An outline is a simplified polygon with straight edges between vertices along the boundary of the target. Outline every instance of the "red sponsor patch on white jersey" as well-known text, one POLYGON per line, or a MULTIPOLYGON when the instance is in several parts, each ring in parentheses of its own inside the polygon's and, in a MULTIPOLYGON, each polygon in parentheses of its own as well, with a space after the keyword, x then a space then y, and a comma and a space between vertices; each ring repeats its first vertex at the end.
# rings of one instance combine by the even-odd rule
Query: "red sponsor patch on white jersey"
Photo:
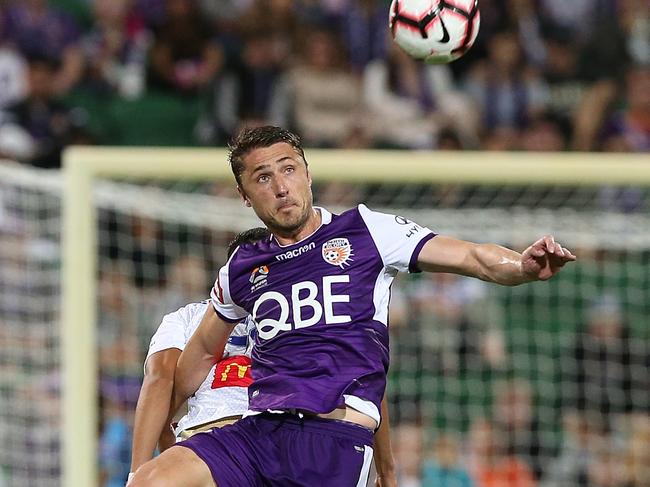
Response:
POLYGON ((253 381, 251 371, 252 362, 248 356, 241 355, 226 358, 216 363, 215 372, 212 384, 212 389, 216 389, 226 387, 248 387, 253 381))

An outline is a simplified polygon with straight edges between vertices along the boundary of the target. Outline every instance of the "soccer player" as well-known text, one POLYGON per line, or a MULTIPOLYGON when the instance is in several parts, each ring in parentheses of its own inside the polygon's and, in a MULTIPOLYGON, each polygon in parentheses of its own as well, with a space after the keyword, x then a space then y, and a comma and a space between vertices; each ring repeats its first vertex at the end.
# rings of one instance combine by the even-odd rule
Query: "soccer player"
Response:
POLYGON ((205 378, 215 355, 221 354, 233 325, 251 314, 259 332, 252 356, 255 383, 249 388, 249 413, 237 423, 196 435, 142 466, 134 477, 133 486, 236 487, 244 486, 365 487, 373 445, 372 431, 380 424, 380 402, 384 394, 389 355, 387 322, 390 285, 398 272, 450 272, 508 286, 550 278, 576 256, 546 235, 520 253, 494 244, 477 244, 439 235, 403 217, 375 212, 362 205, 338 215, 312 205, 311 178, 299 138, 284 129, 266 126, 244 131, 232 142, 229 159, 241 196, 273 234, 270 239, 240 246, 220 271, 212 293, 212 304, 180 357, 176 374, 176 391, 182 399, 193 393, 205 378))
MULTIPOLYGON (((250 369, 250 353, 252 346, 251 331, 255 329, 252 321, 247 319, 236 325, 229 337, 221 360, 213 366, 196 393, 188 401, 188 412, 179 421, 173 433, 169 426, 168 416, 173 416, 178 408, 172 405, 172 393, 175 373, 178 357, 199 324, 209 305, 209 301, 197 303, 191 303, 165 316, 151 340, 145 363, 145 375, 136 410, 133 439, 130 476, 143 464, 152 458, 157 443, 162 452, 178 441, 187 438, 194 433, 231 423, 240 418, 248 407, 247 387, 252 381, 250 369)), ((269 237, 267 228, 256 228, 238 234, 228 247, 228 257, 242 243, 257 241, 269 237)))
MULTIPOLYGON (((157 443, 161 452, 194 434, 232 423, 241 418, 248 408, 248 397, 247 388, 252 381, 249 358, 253 343, 252 336, 253 322, 249 319, 237 324, 230 335, 222 357, 212 368, 196 393, 188 399, 188 413, 182 417, 173 431, 167 427, 179 404, 172 404, 174 376, 179 355, 198 326, 209 304, 208 300, 200 303, 191 303, 165 316, 151 340, 145 363, 145 376, 136 411, 133 439, 130 480, 140 466, 152 458, 157 443)), ((389 421, 384 421, 375 438, 376 466, 381 477, 394 482, 395 476, 389 433, 389 421)), ((231 256, 235 249, 240 245, 268 238, 270 234, 266 228, 255 228, 238 234, 228 247, 227 256, 231 256)), ((387 407, 384 400, 382 408, 387 407)))

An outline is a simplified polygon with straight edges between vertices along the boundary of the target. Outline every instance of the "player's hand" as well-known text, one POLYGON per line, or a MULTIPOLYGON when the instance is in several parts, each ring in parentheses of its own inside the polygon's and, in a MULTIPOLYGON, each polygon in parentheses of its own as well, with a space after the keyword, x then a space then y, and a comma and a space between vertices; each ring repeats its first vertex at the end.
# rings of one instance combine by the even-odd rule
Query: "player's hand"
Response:
POLYGON ((549 279, 553 276, 568 262, 575 261, 576 257, 567 249, 555 241, 553 236, 548 235, 539 239, 525 250, 522 254, 521 260, 522 266, 522 273, 533 280, 540 280, 544 281, 549 279))

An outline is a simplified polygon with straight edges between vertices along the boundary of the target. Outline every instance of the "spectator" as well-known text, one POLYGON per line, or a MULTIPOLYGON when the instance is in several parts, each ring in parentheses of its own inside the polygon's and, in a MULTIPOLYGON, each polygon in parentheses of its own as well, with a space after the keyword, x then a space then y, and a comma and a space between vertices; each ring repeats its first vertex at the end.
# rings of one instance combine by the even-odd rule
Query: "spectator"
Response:
POLYGON ((128 477, 131 453, 131 438, 134 413, 141 382, 141 372, 140 351, 134 335, 128 335, 112 345, 100 347, 100 367, 102 374, 100 381, 100 385, 102 412, 102 429, 99 441, 99 459, 100 469, 104 482, 104 487, 123 487, 128 477))
POLYGON ((130 99, 139 96, 144 88, 144 74, 149 38, 143 19, 133 13, 131 0, 94 0, 94 29, 85 36, 82 43, 86 60, 86 83, 92 90, 102 93, 117 93, 130 99))
POLYGON ((414 60, 394 44, 390 48, 387 60, 376 59, 368 63, 363 75, 363 91, 366 107, 369 113, 367 119, 371 136, 382 146, 417 149, 432 148, 443 123, 453 121, 458 129, 465 133, 475 133, 477 120, 467 99, 454 90, 450 69, 445 66, 430 66, 414 60))
POLYGON ((341 14, 340 22, 343 42, 348 54, 352 71, 357 74, 361 74, 370 61, 382 60, 386 58, 389 39, 387 28, 387 10, 384 2, 377 0, 351 0, 341 14))
POLYGON ((466 89, 478 104, 482 114, 484 127, 521 127, 526 125, 532 116, 541 111, 545 107, 546 90, 544 85, 534 71, 525 64, 517 37, 513 32, 502 32, 495 35, 490 42, 488 48, 489 55, 487 60, 479 63, 469 74, 466 80, 466 89))
POLYGON ((249 11, 254 0, 198 0, 202 13, 208 17, 213 24, 219 27, 223 27, 227 24, 233 23, 243 16, 245 12, 249 11))
POLYGON ((9 44, 0 42, 0 111, 11 105, 20 101, 26 96, 27 90, 27 63, 21 54, 9 44))
POLYGON ((396 464, 398 485, 401 487, 421 487, 420 475, 422 459, 422 429, 420 425, 407 423, 394 426, 392 436, 392 445, 396 464))
POLYGON ((488 128, 482 139, 481 145, 481 149, 487 151, 511 151, 517 149, 519 146, 520 138, 520 131, 513 127, 509 127, 501 126, 490 129, 488 128))
POLYGON ((536 479, 540 479, 549 461, 554 455, 552 447, 544 438, 544 432, 539 417, 535 414, 531 386, 527 381, 519 379, 494 384, 494 416, 499 435, 503 437, 504 447, 508 455, 515 456, 525 461, 531 469, 536 479))
POLYGON ((134 0, 134 11, 139 17, 143 19, 146 25, 150 29, 154 29, 161 26, 166 17, 166 7, 165 9, 166 0, 134 0))
POLYGON ((51 82, 58 69, 52 60, 41 58, 35 58, 29 61, 28 74, 28 94, 25 99, 9 107, 5 112, 4 122, 0 128, 0 150, 10 157, 41 167, 50 168, 59 167, 61 151, 72 135, 73 120, 67 107, 55 99, 55 85, 51 82))
POLYGON ((448 435, 442 435, 435 440, 432 450, 432 458, 425 460, 423 468, 423 476, 422 487, 473 487, 474 484, 466 470, 459 462, 459 445, 455 438, 448 435))
POLYGON ((628 483, 626 487, 647 487, 650 476, 650 446, 650 416, 644 414, 640 414, 633 418, 631 423, 632 427, 631 435, 629 439, 626 463, 628 467, 628 483))
POLYGON ((151 51, 151 82, 153 86, 188 94, 194 93, 208 86, 214 79, 222 67, 223 61, 222 49, 217 43, 209 25, 203 18, 194 0, 166 0, 166 17, 161 26, 154 31, 154 41, 151 51))
POLYGON ((644 0, 622 0, 619 2, 620 20, 621 26, 626 36, 627 52, 632 62, 641 65, 646 65, 650 64, 650 5, 644 0))
POLYGON ((638 410, 647 412, 649 406, 647 393, 638 395, 638 391, 648 391, 650 387, 648 382, 650 375, 650 357, 643 346, 636 346, 630 335, 630 329, 626 323, 621 305, 617 299, 609 295, 604 295, 594 300, 586 316, 586 323, 576 339, 570 361, 565 364, 563 368, 567 374, 564 381, 568 390, 565 393, 566 407, 576 409, 581 413, 601 417, 602 421, 609 422, 616 416, 638 410))
POLYGON ((444 127, 438 135, 437 144, 437 149, 441 150, 454 151, 458 151, 463 149, 463 143, 458 133, 454 130, 448 127, 444 127))
POLYGON ((606 150, 611 150, 635 152, 650 152, 650 66, 638 66, 633 68, 627 73, 625 85, 626 105, 622 110, 614 114, 605 124, 605 140, 602 147, 606 150))
POLYGON ((293 98, 293 116, 296 127, 306 145, 325 147, 338 147, 344 142, 350 130, 359 125, 360 99, 361 90, 357 79, 345 69, 346 65, 342 51, 333 32, 325 30, 312 30, 306 38, 301 60, 288 76, 293 98))
POLYGON ((60 419, 59 412, 62 405, 60 389, 60 378, 54 374, 44 374, 32 374, 23 380, 14 398, 13 407, 19 410, 20 419, 15 424, 17 431, 7 437, 12 438, 11 447, 12 451, 22 459, 32 456, 39 461, 32 463, 23 460, 22 469, 16 469, 15 474, 11 477, 12 485, 36 485, 44 487, 58 487, 60 483, 61 440, 59 427, 60 419))
POLYGON ((594 28, 598 25, 600 20, 610 18, 615 14, 616 2, 613 0, 572 0, 570 4, 562 0, 539 0, 539 15, 543 23, 551 28, 562 28, 571 30, 571 36, 581 40, 588 39, 593 32, 594 28))
MULTIPOLYGON (((296 13, 297 8, 292 0, 254 0, 248 10, 242 11, 237 24, 239 31, 244 37, 264 32, 274 39, 274 43, 282 47, 282 49, 296 54, 298 47, 302 42, 299 22, 296 13)), ((308 30, 308 35, 312 32, 308 30)))
POLYGON ((120 341, 126 336, 137 335, 140 319, 141 306, 140 297, 130 280, 128 270, 124 263, 115 261, 104 264, 100 269, 99 284, 99 305, 98 322, 99 342, 107 346, 120 341))
POLYGON ((525 151, 550 152, 557 152, 565 150, 567 143, 567 139, 565 135, 569 132, 561 123, 550 116, 540 116, 532 120, 528 127, 521 132, 520 139, 520 148, 525 151))
POLYGON ((507 454, 502 443, 503 439, 500 435, 493 422, 485 419, 478 419, 473 424, 468 437, 469 447, 471 472, 477 487, 533 487, 537 485, 532 472, 526 464, 518 458, 507 454))
POLYGON ((116 405, 110 404, 103 407, 102 412, 105 416, 105 423, 99 439, 99 459, 100 473, 103 487, 123 487, 126 483, 129 472, 129 464, 131 452, 130 448, 131 438, 131 430, 124 416, 127 412, 123 410, 116 405))
POLYGON ((627 473, 627 467, 624 462, 625 458, 621 449, 621 447, 610 441, 597 448, 587 470, 587 487, 628 487, 629 483, 626 483, 627 473))
POLYGON ((447 373, 456 373, 461 370, 480 370, 486 365, 499 366, 505 359, 504 343, 489 344, 497 349, 488 353, 485 341, 491 337, 498 342, 502 335, 497 326, 501 321, 500 314, 487 294, 485 285, 479 281, 474 281, 447 274, 430 274, 411 284, 409 291, 410 299, 410 318, 419 328, 418 344, 423 350, 423 365, 429 373, 439 372, 440 368, 447 373))
POLYGON ((564 436, 561 450, 558 456, 550 462, 544 473, 541 487, 587 487, 587 479, 589 467, 593 460, 593 448, 606 440, 604 425, 596 419, 578 414, 565 415, 563 432, 564 436))
POLYGON ((133 282, 138 288, 146 290, 156 290, 164 286, 166 282, 166 271, 167 257, 162 246, 164 241, 161 237, 161 228, 159 222, 145 217, 134 217, 131 223, 131 230, 134 244, 130 251, 128 259, 133 265, 133 282))
POLYGON ((164 289, 162 295, 157 301, 165 307, 159 310, 155 315, 160 316, 172 312, 188 303, 201 301, 209 295, 209 280, 206 262, 203 258, 189 254, 178 257, 170 267, 169 274, 168 284, 164 289))
POLYGON ((547 111, 555 116, 560 117, 564 120, 569 121, 573 119, 583 97, 589 88, 589 84, 580 69, 579 49, 569 31, 557 29, 545 35, 544 45, 545 57, 543 68, 543 76, 549 91, 547 111))
POLYGON ((55 8, 49 6, 47 0, 26 0, 13 3, 6 11, 3 28, 5 39, 14 44, 25 57, 32 58, 37 58, 46 60, 58 69, 53 73, 50 80, 52 94, 56 96, 66 94, 75 86, 82 76, 83 68, 83 57, 79 41, 79 30, 72 18, 55 8))
POLYGON ((286 67, 287 50, 282 41, 265 32, 250 34, 243 41, 243 48, 239 62, 217 82, 213 112, 216 123, 215 130, 219 127, 223 129, 228 137, 232 136, 240 126, 247 125, 248 120, 259 120, 260 125, 268 124, 284 126, 288 123, 289 97, 284 71, 286 67))

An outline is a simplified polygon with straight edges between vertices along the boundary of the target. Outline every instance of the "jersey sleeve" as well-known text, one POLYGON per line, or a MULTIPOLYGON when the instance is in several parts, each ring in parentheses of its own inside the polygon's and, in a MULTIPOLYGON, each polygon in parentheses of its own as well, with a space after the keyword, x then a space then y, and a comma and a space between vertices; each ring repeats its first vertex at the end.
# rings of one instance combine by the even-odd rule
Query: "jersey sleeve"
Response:
POLYGON ((219 273, 211 292, 211 301, 218 316, 225 321, 232 324, 237 323, 244 319, 249 313, 234 302, 230 293, 229 268, 230 261, 220 269, 219 273))
POLYGON ((174 348, 182 351, 185 347, 187 340, 186 332, 187 326, 187 315, 185 307, 164 316, 157 330, 151 339, 144 365, 146 371, 146 364, 149 358, 154 354, 161 351, 174 348))
POLYGON ((401 272, 419 272, 417 261, 419 254, 424 244, 436 235, 433 231, 401 216, 378 212, 370 210, 364 205, 359 205, 359 211, 381 256, 385 266, 401 272))

